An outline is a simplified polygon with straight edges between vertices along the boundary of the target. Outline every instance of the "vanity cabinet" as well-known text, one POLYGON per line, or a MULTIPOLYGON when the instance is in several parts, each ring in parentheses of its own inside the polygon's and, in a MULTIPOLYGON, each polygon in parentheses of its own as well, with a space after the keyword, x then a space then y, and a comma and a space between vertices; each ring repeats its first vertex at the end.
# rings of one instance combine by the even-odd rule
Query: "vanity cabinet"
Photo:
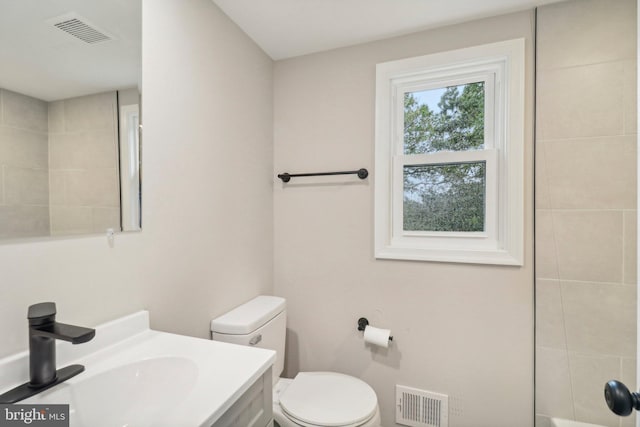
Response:
POLYGON ((273 421, 272 380, 272 368, 269 368, 259 379, 254 382, 244 394, 240 396, 236 402, 214 423, 212 427, 273 427, 273 421))

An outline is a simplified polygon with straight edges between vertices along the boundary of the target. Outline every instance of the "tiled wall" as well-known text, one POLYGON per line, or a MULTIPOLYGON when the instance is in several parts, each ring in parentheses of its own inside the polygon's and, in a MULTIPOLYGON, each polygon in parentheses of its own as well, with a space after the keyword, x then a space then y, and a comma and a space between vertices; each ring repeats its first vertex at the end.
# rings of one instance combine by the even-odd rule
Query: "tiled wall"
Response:
POLYGON ((0 88, 0 238, 13 238, 30 236, 47 235, 49 231, 49 199, 47 125, 47 104, 43 101, 0 88))
POLYGON ((117 152, 117 99, 116 92, 108 92, 49 103, 49 156, 51 207, 51 234, 77 234, 103 232, 108 228, 120 229, 118 165, 117 152))
POLYGON ((610 379, 620 379, 635 390, 636 362, 636 18, 636 0, 574 0, 539 8, 538 16, 536 191, 536 426, 548 426, 550 417, 566 418, 613 427, 636 425, 634 417, 618 418, 607 409, 603 396, 604 383, 610 379))

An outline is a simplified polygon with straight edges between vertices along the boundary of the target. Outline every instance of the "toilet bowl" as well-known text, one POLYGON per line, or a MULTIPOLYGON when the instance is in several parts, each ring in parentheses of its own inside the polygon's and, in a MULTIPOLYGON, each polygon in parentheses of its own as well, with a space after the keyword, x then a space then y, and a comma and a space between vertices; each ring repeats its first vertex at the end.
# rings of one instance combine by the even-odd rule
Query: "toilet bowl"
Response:
POLYGON ((281 427, 380 427, 380 414, 375 392, 366 382, 348 375, 332 372, 301 372, 293 379, 279 378, 284 368, 284 353, 286 330, 286 301, 282 298, 270 296, 260 296, 211 321, 211 338, 214 340, 275 350, 277 354, 273 369, 273 410, 275 422, 281 427))
POLYGON ((358 427, 380 427, 380 414, 375 393, 368 384, 356 378, 331 372, 307 372, 298 374, 294 380, 282 378, 275 384, 273 391, 273 410, 275 422, 281 427, 293 427, 304 426, 308 427, 327 426, 358 427), (313 395, 315 402, 310 406, 308 395, 313 395), (317 400, 319 396, 326 400, 322 402, 317 400), (346 386, 348 388, 336 388, 346 386), (332 410, 322 409, 326 407, 332 410))

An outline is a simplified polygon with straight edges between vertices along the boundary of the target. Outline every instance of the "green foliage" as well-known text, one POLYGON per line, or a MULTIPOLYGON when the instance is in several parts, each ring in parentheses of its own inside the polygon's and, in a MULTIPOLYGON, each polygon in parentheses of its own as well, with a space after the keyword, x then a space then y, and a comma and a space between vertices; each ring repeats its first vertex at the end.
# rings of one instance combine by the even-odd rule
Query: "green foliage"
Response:
MULTIPOLYGON (((406 166, 404 172, 404 229, 416 231, 484 231, 485 162, 480 162, 416 166, 406 166)), ((438 104, 439 111, 432 111, 426 104, 420 104, 413 94, 406 94, 404 101, 404 154, 421 154, 442 151, 458 151, 482 149, 484 142, 484 83, 471 83, 463 86, 462 94, 456 86, 446 88, 438 104)))

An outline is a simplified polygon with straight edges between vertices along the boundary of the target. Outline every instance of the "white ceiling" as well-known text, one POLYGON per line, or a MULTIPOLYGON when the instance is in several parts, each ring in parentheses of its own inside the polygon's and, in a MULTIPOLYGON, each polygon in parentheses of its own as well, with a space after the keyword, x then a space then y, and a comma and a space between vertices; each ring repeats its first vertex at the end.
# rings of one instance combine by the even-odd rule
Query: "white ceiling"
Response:
MULTIPOLYGON (((141 0, 0 0, 0 87, 8 89, 48 101, 117 89, 139 86, 141 73, 141 0), (54 28, 47 20, 71 12, 77 13, 99 28, 114 36, 114 40, 93 45, 88 45, 54 28)), ((454 23, 526 9, 563 0, 212 0, 234 21, 275 60, 401 35, 454 23)))
POLYGON ((455 23, 527 9, 563 0, 212 0, 272 58, 276 60, 382 39, 455 23))
POLYGON ((48 101, 138 86, 141 74, 141 0, 0 0, 0 87, 48 101), (112 36, 114 40, 93 44, 88 44, 54 27, 48 20, 72 12, 79 14, 91 24, 112 36))

